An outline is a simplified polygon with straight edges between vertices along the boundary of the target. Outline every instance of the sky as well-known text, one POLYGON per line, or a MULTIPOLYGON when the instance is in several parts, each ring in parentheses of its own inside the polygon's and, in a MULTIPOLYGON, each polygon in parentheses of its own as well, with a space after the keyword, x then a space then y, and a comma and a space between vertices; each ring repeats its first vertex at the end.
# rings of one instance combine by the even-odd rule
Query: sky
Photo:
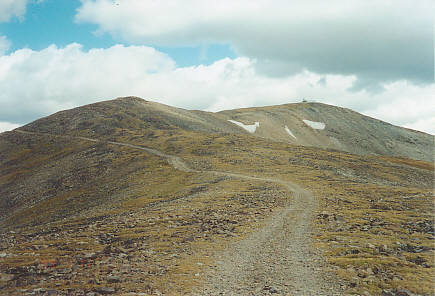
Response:
POLYGON ((0 0, 0 131, 9 130, 55 112, 94 102, 130 95, 182 108, 211 111, 299 102, 303 99, 345 107, 393 124, 435 134, 434 31, 434 0, 235 0, 210 1, 206 0, 161 1, 157 0, 0 0))

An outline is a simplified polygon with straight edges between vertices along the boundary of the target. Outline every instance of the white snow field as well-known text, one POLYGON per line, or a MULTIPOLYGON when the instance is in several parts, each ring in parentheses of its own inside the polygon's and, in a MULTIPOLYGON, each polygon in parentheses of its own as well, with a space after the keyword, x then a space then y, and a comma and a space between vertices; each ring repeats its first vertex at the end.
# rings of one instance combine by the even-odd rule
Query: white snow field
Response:
POLYGON ((303 120, 303 122, 309 126, 314 129, 323 130, 325 127, 326 126, 325 123, 321 122, 316 122, 308 120, 303 120))
POLYGON ((233 123, 243 128, 248 131, 248 132, 253 133, 255 132, 257 127, 259 127, 260 123, 258 122, 256 122, 252 125, 246 125, 240 122, 238 122, 234 120, 228 120, 228 121, 233 123))
POLYGON ((291 136, 296 139, 296 138, 293 133, 289 130, 288 126, 285 126, 285 129, 287 133, 291 136))

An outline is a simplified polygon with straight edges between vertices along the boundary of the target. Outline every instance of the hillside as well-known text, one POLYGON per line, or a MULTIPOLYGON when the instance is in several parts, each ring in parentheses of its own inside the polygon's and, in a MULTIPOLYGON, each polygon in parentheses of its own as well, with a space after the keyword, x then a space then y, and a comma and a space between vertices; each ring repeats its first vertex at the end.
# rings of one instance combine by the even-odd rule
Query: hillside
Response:
POLYGON ((432 162, 433 136, 393 126, 346 109, 315 103, 306 103, 225 111, 217 113, 184 110, 132 97, 128 97, 89 105, 56 113, 13 131, 0 134, 0 292, 6 295, 57 293, 61 295, 111 294, 148 295, 215 295, 219 293, 246 295, 267 295, 271 294, 312 295, 433 295, 434 257, 433 195, 434 167, 432 162))
POLYGON ((349 109, 318 103, 298 103, 277 106, 231 110, 219 112, 229 118, 246 123, 260 122, 259 128, 255 131, 255 135, 277 141, 282 141, 298 145, 335 149, 353 153, 365 155, 369 154, 398 156, 429 161, 433 161, 433 136, 420 132, 395 126, 379 120, 360 114, 349 109))
POLYGON ((379 120, 365 116, 351 110, 319 103, 299 103, 274 106, 229 110, 216 113, 186 110, 148 101, 133 97, 129 97, 85 106, 60 112, 48 117, 36 121, 21 128, 25 130, 73 135, 86 135, 91 136, 95 134, 107 137, 116 136, 120 129, 130 129, 143 130, 152 129, 163 130, 174 129, 218 133, 231 133, 238 134, 245 133, 271 140, 298 145, 317 147, 327 149, 334 149, 364 155, 380 155, 397 156, 428 161, 433 161, 433 136, 420 132, 395 126, 379 120), (257 121, 259 126, 252 129, 257 121), (241 124, 247 126, 247 128, 240 127, 241 124))

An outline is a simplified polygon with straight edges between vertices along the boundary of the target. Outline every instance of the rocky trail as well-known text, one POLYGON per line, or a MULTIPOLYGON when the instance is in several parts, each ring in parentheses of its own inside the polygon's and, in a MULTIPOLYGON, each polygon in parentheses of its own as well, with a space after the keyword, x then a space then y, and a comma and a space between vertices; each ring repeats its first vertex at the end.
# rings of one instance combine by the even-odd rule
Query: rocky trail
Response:
POLYGON ((311 239, 311 225, 316 207, 316 202, 312 193, 291 182, 273 178, 265 178, 229 172, 195 170, 179 157, 166 154, 156 149, 124 143, 111 141, 102 141, 95 139, 83 137, 71 137, 15 130, 20 133, 34 135, 40 135, 71 138, 95 142, 104 142, 108 144, 128 147, 145 151, 149 153, 163 158, 176 169, 186 172, 199 173, 205 173, 249 180, 274 183, 283 186, 292 196, 285 208, 274 212, 269 218, 264 221, 264 226, 247 237, 231 245, 223 252, 217 255, 216 265, 206 270, 202 277, 205 281, 204 286, 195 291, 195 295, 341 295, 340 289, 334 280, 324 272, 325 263, 313 247, 311 239))
POLYGON ((221 254, 215 269, 211 270, 206 277, 210 281, 195 295, 267 295, 271 294, 284 295, 341 295, 338 291, 325 276, 322 271, 322 261, 312 248, 310 240, 310 228, 311 214, 315 206, 312 194, 293 185, 284 184, 287 189, 294 192, 294 198, 289 206, 275 214, 266 221, 264 227, 253 233, 247 238, 237 243, 221 254))

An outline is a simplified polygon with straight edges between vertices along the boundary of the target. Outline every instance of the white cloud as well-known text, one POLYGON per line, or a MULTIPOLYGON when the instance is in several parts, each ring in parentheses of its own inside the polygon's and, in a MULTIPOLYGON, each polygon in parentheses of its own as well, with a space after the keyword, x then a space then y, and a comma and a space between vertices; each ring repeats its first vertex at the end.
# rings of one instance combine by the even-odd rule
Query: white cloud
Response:
POLYGON ((360 81, 356 87, 363 88, 367 85, 387 82, 403 79, 428 83, 433 82, 433 16, 434 4, 432 0, 411 1, 407 0, 331 0, 327 1, 311 0, 300 1, 292 0, 241 0, 235 1, 227 0, 215 1, 193 0, 171 1, 135 0, 81 0, 82 4, 75 17, 78 22, 87 22, 97 24, 99 32, 108 32, 114 36, 136 44, 155 45, 200 45, 206 42, 216 42, 229 43, 238 51, 239 55, 254 58, 258 61, 257 68, 270 75, 283 76, 296 73, 304 69, 318 73, 332 73, 346 75, 356 74, 360 81))
POLYGON ((399 125, 416 126, 421 130, 431 131, 433 126, 426 126, 433 117, 432 111, 433 101, 433 86, 417 85, 407 82, 398 82, 385 85, 385 91, 374 95, 363 91, 349 91, 356 81, 356 77, 349 75, 322 75, 306 71, 285 77, 269 77, 257 71, 255 60, 245 57, 232 59, 226 58, 207 66, 203 65, 177 68, 173 60, 166 55, 150 47, 117 45, 107 49, 93 49, 85 52, 79 44, 71 44, 64 48, 49 47, 40 51, 21 49, 0 58, 0 121, 25 123, 60 110, 119 96, 135 95, 167 104, 190 109, 216 110, 244 107, 279 104, 300 101, 303 97, 350 108, 399 125))
POLYGON ((435 118, 435 111, 433 107, 435 104, 435 99, 434 95, 435 91, 434 84, 421 86, 413 85, 405 81, 399 81, 385 86, 386 92, 371 97, 371 101, 372 106, 367 108, 364 113, 375 118, 381 118, 388 122, 392 122, 398 125, 405 126, 418 126, 418 129, 433 133, 435 126, 428 125, 423 129, 423 124, 431 122, 427 120, 435 118))
POLYGON ((430 118, 423 118, 414 122, 409 123, 404 125, 405 127, 410 128, 415 130, 424 131, 433 135, 435 135, 435 116, 434 116, 430 118))
POLYGON ((1 0, 0 3, 0 23, 3 22, 8 22, 11 18, 16 17, 20 19, 22 19, 26 11, 26 7, 28 0, 1 0))
POLYGON ((154 72, 164 72, 174 67, 173 61, 164 54, 149 47, 125 47, 119 44, 108 49, 93 49, 85 53, 80 44, 71 44, 64 48, 58 48, 53 45, 40 51, 33 51, 29 49, 22 49, 0 57, 0 99, 0 121, 22 122, 63 109, 87 103, 93 101, 129 94, 136 85, 144 80, 154 72))
POLYGON ((19 127, 21 125, 8 122, 0 122, 0 133, 7 131, 9 131, 19 127))
POLYGON ((6 37, 7 36, 0 36, 0 56, 1 56, 7 52, 10 47, 11 43, 10 42, 6 37))

